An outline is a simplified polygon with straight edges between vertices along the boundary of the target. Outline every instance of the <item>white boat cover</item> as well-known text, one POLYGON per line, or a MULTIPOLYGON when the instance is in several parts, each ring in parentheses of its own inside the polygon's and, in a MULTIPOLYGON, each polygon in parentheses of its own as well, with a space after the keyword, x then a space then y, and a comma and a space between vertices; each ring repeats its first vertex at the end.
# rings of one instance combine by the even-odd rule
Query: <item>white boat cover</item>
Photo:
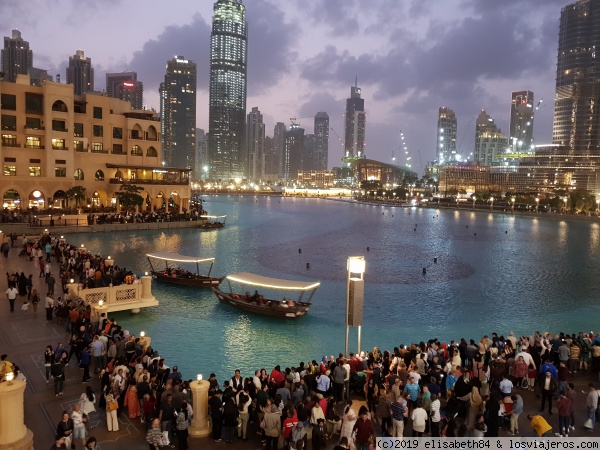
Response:
POLYGON ((200 258, 194 257, 178 254, 167 252, 158 252, 154 253, 150 253, 146 254, 147 257, 167 261, 179 262, 184 263, 189 263, 214 262, 215 258, 200 258))
POLYGON ((256 286, 273 289, 304 291, 315 289, 320 286, 320 282, 306 282, 273 278, 247 273, 239 273, 235 274, 229 275, 226 278, 230 281, 248 285, 256 286))

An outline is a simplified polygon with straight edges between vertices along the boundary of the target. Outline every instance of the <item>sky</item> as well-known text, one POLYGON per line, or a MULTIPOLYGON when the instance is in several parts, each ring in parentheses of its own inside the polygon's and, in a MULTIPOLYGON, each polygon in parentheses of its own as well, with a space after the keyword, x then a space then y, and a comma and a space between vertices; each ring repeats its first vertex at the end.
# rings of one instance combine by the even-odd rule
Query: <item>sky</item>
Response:
MULTIPOLYGON (((560 12, 568 0, 245 0, 248 25, 248 111, 257 106, 263 114, 268 136, 272 136, 275 122, 289 123, 294 116, 307 133, 312 133, 314 115, 321 110, 330 114, 330 126, 343 140, 345 103, 357 76, 367 115, 365 154, 368 158, 390 163, 397 154, 397 163, 406 164, 406 156, 400 152, 400 133, 404 133, 413 168, 421 175, 427 163, 435 158, 438 108, 445 105, 456 112, 458 121, 457 146, 464 158, 474 151, 476 115, 484 108, 506 135, 509 131, 511 91, 533 90, 536 102, 544 100, 534 119, 535 144, 551 143, 558 35, 560 12)), ((105 73, 135 70, 144 85, 144 104, 159 111, 158 85, 164 78, 166 61, 179 54, 198 64, 197 126, 208 131, 209 47, 213 0, 127 0, 0 0, 0 33, 9 37, 13 28, 19 29, 33 51, 33 64, 64 80, 68 58, 81 48, 93 61, 96 90, 105 89, 105 73)), ((329 167, 340 166, 344 143, 330 131, 329 167)))

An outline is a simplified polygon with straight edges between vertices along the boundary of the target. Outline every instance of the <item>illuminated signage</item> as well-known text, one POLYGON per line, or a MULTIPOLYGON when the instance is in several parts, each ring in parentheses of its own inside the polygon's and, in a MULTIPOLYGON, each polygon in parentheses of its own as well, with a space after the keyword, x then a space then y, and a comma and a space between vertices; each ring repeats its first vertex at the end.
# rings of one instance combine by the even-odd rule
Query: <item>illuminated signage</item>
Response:
POLYGON ((176 59, 177 64, 178 63, 181 63, 188 64, 188 60, 184 59, 176 59))
POLYGON ((134 83, 130 82, 123 82, 123 86, 130 88, 134 87, 134 83))

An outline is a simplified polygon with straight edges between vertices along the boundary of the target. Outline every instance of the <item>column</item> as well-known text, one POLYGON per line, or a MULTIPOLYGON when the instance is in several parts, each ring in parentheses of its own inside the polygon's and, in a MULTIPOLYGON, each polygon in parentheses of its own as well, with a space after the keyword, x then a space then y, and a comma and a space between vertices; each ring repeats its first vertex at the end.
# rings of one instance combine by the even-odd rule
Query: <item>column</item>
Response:
POLYGON ((93 306, 94 318, 98 325, 99 329, 102 324, 102 313, 106 314, 105 315, 104 317, 108 318, 108 307, 105 303, 101 306, 97 304, 93 306))
POLYGON ((26 386, 26 381, 13 381, 11 385, 6 382, 0 383, 0 450, 33 450, 33 433, 24 425, 24 393, 26 386))
POLYGON ((148 299, 153 298, 152 293, 151 285, 152 283, 152 277, 147 275, 141 277, 141 283, 142 291, 141 296, 142 302, 144 299, 148 299))
POLYGON ((189 428, 189 435, 192 437, 206 437, 210 435, 211 429, 208 418, 208 392, 210 384, 207 380, 200 381, 194 381, 189 385, 192 391, 193 405, 193 409, 194 413, 192 422, 189 428))

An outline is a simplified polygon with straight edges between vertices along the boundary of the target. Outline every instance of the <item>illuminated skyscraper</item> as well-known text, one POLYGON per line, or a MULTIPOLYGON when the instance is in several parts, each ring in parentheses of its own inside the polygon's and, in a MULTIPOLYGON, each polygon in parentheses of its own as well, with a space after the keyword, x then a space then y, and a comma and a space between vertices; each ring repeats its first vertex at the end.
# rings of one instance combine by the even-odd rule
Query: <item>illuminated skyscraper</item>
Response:
POLYGON ((277 158, 276 165, 277 163, 277 174, 280 178, 284 176, 284 162, 285 140, 285 134, 287 130, 285 123, 281 122, 277 122, 274 128, 273 145, 274 153, 277 158))
POLYGON ((289 130, 285 134, 285 143, 283 163, 284 177, 287 180, 295 180, 298 176, 298 172, 302 170, 302 166, 304 143, 305 136, 304 133, 305 130, 296 123, 292 123, 289 130))
POLYGON ((533 152, 533 130, 534 108, 534 94, 529 90, 512 92, 510 124, 510 144, 514 153, 529 153, 533 152))
POLYGON ((209 110, 209 136, 210 178, 228 180, 234 178, 243 178, 246 174, 247 161, 245 144, 247 67, 247 23, 245 17, 245 7, 240 0, 218 0, 214 5, 214 13, 211 32, 209 110))
POLYGON ((600 6, 598 0, 580 0, 564 7, 561 13, 559 33, 553 132, 553 144, 564 146, 578 154, 600 154, 600 84, 600 58, 597 52, 600 51, 600 6))
POLYGON ((116 98, 130 102, 133 109, 138 110, 143 109, 143 83, 137 80, 137 72, 124 72, 120 73, 106 73, 106 92, 109 97, 116 98))
POLYGON ((328 162, 328 152, 329 130, 329 115, 325 112, 319 112, 315 115, 314 122, 315 150, 312 163, 312 167, 314 170, 323 171, 327 170, 328 162))
POLYGON ((163 156, 165 162, 169 167, 186 168, 196 171, 196 95, 197 67, 195 62, 186 59, 182 56, 177 56, 171 60, 167 62, 165 80, 160 86, 161 125, 163 156))
POLYGON ((502 133, 500 128, 495 124, 493 118, 482 109, 476 121, 476 129, 475 144, 474 161, 477 161, 484 165, 492 165, 501 161, 506 152, 509 148, 508 138, 502 133))
POLYGON ((94 70, 91 62, 91 58, 85 56, 83 50, 77 50, 75 55, 69 57, 69 65, 66 70, 66 80, 67 84, 74 84, 74 92, 77 96, 94 90, 94 70))
POLYGON ((12 37, 4 37, 4 47, 1 52, 1 70, 5 73, 3 81, 15 82, 18 74, 28 74, 33 62, 33 54, 29 47, 29 42, 22 39, 20 31, 16 29, 12 31, 12 37))
POLYGON ((265 130, 265 126, 263 122, 263 117, 257 106, 253 107, 251 112, 247 116, 247 128, 246 126, 247 136, 246 140, 248 165, 247 178, 254 180, 258 180, 262 178, 265 173, 265 155, 264 150, 265 130))
POLYGON ((355 84, 351 89, 351 96, 347 100, 345 118, 345 140, 344 145, 345 153, 344 157, 362 157, 364 153, 365 140, 366 116, 364 108, 364 99, 361 98, 361 89, 355 84))
POLYGON ((457 120, 454 111, 446 107, 440 107, 439 111, 437 129, 437 149, 436 154, 440 164, 446 164, 456 162, 457 158, 456 140, 457 134, 457 120))

